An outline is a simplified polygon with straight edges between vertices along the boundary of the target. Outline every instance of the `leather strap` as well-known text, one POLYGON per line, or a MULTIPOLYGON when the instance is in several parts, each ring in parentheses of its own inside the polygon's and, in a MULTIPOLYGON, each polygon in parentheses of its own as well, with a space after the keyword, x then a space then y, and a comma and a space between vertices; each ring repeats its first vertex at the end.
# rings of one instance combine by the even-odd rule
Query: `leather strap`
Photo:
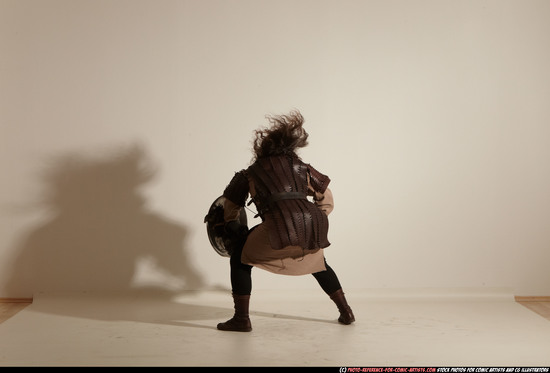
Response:
POLYGON ((277 193, 270 195, 267 199, 267 203, 270 204, 274 203, 281 200, 298 199, 307 199, 307 195, 305 193, 299 192, 279 192, 281 193, 277 193))

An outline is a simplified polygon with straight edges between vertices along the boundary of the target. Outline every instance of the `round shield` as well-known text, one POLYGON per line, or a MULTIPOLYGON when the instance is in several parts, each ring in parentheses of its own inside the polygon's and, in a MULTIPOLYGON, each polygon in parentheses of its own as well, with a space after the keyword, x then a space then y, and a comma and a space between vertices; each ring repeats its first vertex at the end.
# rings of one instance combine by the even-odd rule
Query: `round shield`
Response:
MULTIPOLYGON (((225 225, 224 216, 224 203, 226 199, 224 196, 219 196, 212 204, 209 209, 208 213, 205 217, 204 221, 206 224, 207 234, 210 242, 215 251, 220 255, 229 258, 233 250, 232 246, 234 244, 225 232, 224 225, 225 225)), ((245 209, 241 209, 238 221, 239 224, 243 226, 247 226, 247 217, 245 209)))

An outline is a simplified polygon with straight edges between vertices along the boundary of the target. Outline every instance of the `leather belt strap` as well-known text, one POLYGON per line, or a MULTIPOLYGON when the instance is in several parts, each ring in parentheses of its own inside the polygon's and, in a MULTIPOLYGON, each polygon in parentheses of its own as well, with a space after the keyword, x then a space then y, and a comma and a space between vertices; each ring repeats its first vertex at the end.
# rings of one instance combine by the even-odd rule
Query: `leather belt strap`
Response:
POLYGON ((267 199, 267 203, 270 204, 274 203, 281 200, 298 199, 307 199, 307 195, 305 193, 299 192, 280 192, 282 193, 277 193, 270 195, 267 199))

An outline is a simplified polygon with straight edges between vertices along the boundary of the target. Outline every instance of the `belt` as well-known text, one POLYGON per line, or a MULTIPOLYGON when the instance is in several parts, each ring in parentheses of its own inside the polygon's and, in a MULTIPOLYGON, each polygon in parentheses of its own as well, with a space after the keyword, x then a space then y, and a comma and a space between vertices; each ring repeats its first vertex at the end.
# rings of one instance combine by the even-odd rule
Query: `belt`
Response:
POLYGON ((300 199, 307 199, 307 194, 300 192, 279 192, 281 193, 277 193, 270 195, 267 199, 267 203, 270 204, 274 203, 281 200, 300 199))

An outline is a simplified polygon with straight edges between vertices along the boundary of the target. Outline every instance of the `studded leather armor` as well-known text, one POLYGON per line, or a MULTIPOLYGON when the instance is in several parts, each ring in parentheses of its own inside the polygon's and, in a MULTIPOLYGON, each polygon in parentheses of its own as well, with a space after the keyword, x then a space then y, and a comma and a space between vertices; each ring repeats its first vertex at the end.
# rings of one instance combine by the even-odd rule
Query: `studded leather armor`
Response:
POLYGON ((273 249, 279 249, 289 246, 298 246, 310 250, 328 247, 330 244, 327 237, 328 231, 328 219, 325 213, 307 198, 310 191, 308 184, 315 192, 324 193, 330 181, 329 177, 320 173, 310 165, 303 162, 296 156, 283 155, 260 158, 247 169, 237 172, 223 193, 225 197, 240 206, 244 206, 250 192, 259 215, 268 228, 270 242, 273 249), (250 184, 254 186, 250 191, 250 184))

